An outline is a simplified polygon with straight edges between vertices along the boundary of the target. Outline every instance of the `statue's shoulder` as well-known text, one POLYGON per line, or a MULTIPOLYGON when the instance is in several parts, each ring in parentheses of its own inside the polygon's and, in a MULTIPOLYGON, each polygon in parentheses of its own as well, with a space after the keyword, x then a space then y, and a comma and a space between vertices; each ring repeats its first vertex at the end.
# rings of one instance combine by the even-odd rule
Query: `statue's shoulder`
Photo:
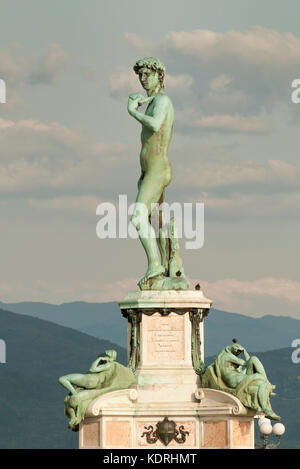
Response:
POLYGON ((217 355, 216 359, 220 360, 226 358, 224 359, 228 359, 231 356, 226 349, 225 347, 224 349, 220 350, 217 355))
POLYGON ((156 94, 154 100, 155 103, 168 104, 172 104, 172 102, 168 95, 162 92, 160 92, 156 94))

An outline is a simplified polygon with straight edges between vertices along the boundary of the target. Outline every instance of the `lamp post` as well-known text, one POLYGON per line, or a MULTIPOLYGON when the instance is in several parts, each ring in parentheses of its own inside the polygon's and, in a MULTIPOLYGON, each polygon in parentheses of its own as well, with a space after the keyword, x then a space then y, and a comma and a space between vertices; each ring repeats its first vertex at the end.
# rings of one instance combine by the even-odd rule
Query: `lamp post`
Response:
POLYGON ((273 449, 277 448, 280 444, 280 440, 281 436, 285 433, 285 426, 280 423, 276 423, 273 427, 271 424, 270 420, 264 417, 260 418, 259 417, 258 423, 261 435, 261 437, 263 440, 263 444, 261 445, 256 445, 255 449, 273 449), (268 439, 270 435, 273 432, 276 437, 277 437, 277 441, 274 443, 269 443, 268 445, 268 439))

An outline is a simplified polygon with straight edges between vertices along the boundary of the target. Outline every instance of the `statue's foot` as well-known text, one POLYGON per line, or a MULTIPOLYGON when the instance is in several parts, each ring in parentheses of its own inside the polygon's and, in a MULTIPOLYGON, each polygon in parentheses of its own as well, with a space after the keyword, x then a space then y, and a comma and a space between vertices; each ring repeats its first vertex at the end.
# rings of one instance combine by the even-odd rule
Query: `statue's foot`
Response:
POLYGON ((69 423, 68 426, 68 428, 75 432, 78 432, 79 430, 79 424, 75 423, 69 423))
POLYGON ((77 425, 78 427, 78 423, 76 418, 75 416, 73 417, 69 420, 68 427, 68 428, 74 430, 72 429, 76 428, 77 425))
POLYGON ((270 395, 273 396, 275 396, 277 394, 273 392, 276 388, 276 385, 272 385, 271 387, 271 391, 270 395))
POLYGON ((281 417, 274 413, 272 409, 271 410, 267 409, 264 409, 263 411, 265 414, 266 418, 268 418, 272 420, 280 420, 281 418, 281 417))
POLYGON ((165 273, 165 269, 161 264, 157 264, 153 266, 149 266, 145 276, 138 282, 138 284, 140 287, 150 279, 163 274, 165 273))

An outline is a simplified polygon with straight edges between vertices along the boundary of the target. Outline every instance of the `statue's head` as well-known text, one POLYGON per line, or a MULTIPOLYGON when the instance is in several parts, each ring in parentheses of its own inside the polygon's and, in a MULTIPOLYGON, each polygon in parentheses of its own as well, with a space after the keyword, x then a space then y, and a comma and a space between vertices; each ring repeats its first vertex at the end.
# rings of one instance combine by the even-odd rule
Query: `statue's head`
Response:
POLYGON ((230 350, 233 354, 237 356, 244 351, 244 349, 240 344, 236 343, 232 344, 234 345, 229 346, 230 350))
POLYGON ((243 346, 237 343, 236 339, 233 340, 235 340, 233 344, 226 347, 225 346, 225 351, 229 353, 231 353, 237 356, 241 353, 245 351, 244 350, 243 346))
POLYGON ((99 354, 99 359, 101 356, 101 360, 99 363, 99 365, 104 364, 106 363, 115 361, 117 356, 117 352, 114 350, 106 350, 105 352, 100 355, 99 354))
POLYGON ((165 84, 164 85, 165 72, 166 72, 164 64, 158 59, 153 57, 144 58, 137 61, 133 68, 135 72, 139 77, 141 83, 144 89, 147 91, 155 89, 158 89, 158 91, 164 90, 165 84))

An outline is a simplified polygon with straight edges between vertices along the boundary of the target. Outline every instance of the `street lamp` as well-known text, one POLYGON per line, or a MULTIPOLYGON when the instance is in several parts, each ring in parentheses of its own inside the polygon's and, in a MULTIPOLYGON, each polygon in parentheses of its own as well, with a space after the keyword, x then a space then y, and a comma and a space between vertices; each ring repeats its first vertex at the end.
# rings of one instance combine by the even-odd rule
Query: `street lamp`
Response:
POLYGON ((261 437, 263 440, 263 445, 258 445, 257 444, 256 449, 274 449, 278 447, 280 443, 280 439, 281 437, 285 432, 285 427, 282 423, 277 423, 272 427, 270 420, 264 417, 261 418, 259 418, 258 423, 261 435, 261 437), (268 439, 270 435, 273 432, 277 439, 276 443, 272 443, 268 444, 268 439))

